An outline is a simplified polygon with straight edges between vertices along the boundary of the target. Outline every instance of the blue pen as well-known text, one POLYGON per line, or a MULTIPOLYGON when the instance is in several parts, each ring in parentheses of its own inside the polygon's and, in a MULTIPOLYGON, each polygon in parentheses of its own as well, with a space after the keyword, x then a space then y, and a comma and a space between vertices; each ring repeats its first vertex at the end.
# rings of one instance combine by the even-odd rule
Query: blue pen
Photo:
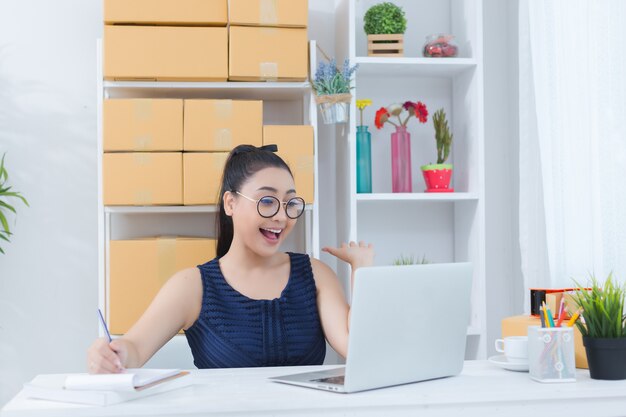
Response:
POLYGON ((111 342, 112 340, 112 339, 105 321, 101 311, 102 310, 98 309, 98 314, 101 325, 105 332, 108 338, 108 341, 111 342))

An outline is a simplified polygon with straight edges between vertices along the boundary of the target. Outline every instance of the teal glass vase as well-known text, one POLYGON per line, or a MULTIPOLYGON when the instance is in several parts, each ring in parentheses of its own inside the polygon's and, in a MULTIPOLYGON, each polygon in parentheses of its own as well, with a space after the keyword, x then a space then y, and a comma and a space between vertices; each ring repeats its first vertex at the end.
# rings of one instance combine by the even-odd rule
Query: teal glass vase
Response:
POLYGON ((356 144, 357 166, 357 193, 372 193, 372 180, 371 157, 371 134, 368 130, 368 126, 361 125, 357 127, 356 144))

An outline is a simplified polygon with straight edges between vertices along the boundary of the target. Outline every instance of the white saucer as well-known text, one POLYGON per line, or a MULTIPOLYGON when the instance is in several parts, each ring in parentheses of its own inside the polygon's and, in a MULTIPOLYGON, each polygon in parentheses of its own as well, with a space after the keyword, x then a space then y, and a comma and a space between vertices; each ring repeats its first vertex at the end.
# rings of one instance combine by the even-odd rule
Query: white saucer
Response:
POLYGON ((497 355, 489 358, 488 357, 488 361, 495 365, 508 370, 522 372, 529 372, 529 363, 512 363, 508 361, 504 355, 497 355))

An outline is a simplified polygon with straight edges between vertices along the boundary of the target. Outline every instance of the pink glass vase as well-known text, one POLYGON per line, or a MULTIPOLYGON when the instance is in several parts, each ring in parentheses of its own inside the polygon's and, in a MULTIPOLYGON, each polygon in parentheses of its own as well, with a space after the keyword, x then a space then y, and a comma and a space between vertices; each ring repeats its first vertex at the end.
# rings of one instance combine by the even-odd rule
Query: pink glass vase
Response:
POLYGON ((391 136, 392 160, 392 191, 395 193, 412 192, 411 152, 410 145, 410 133, 408 133, 405 126, 399 126, 391 136))

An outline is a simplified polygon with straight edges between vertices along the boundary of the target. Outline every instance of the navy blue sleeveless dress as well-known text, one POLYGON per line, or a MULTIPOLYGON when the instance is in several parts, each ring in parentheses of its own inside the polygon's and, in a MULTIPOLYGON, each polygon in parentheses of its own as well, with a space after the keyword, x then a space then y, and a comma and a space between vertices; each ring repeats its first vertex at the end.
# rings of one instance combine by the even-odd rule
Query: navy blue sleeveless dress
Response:
POLYGON ((194 358, 194 364, 199 368, 223 368, 277 366, 315 365, 322 364, 325 356, 326 345, 319 317, 316 300, 316 290, 309 255, 288 252, 290 259, 290 275, 287 284, 279 298, 271 300, 256 300, 248 298, 231 287, 225 279, 219 266, 219 257, 198 267, 201 273, 203 288, 203 295, 201 311, 198 319, 185 333, 194 358))

